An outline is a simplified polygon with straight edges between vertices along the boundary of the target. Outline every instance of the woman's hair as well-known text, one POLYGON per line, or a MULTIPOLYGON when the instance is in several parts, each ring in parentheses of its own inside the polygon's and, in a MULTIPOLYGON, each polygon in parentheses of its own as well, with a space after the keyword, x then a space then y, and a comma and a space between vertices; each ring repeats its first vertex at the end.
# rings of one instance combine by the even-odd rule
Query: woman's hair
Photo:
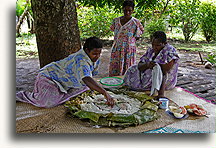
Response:
POLYGON ((87 39, 86 40, 83 46, 84 51, 86 49, 88 49, 90 51, 94 49, 95 48, 103 48, 103 44, 101 40, 99 38, 95 37, 91 37, 87 39))
POLYGON ((157 39, 161 42, 164 43, 168 40, 167 39, 166 34, 162 31, 157 31, 153 33, 152 38, 157 39))
POLYGON ((131 0, 127 0, 123 2, 123 8, 127 6, 129 6, 133 8, 134 10, 135 5, 133 1, 131 0))

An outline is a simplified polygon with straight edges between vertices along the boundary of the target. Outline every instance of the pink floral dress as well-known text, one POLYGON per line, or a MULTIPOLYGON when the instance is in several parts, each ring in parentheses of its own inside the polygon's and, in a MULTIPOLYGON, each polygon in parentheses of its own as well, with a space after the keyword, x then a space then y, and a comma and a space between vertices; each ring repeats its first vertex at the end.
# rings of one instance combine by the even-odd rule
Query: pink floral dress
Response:
MULTIPOLYGON (((159 53, 153 61, 159 64, 164 64, 168 63, 172 60, 176 61, 175 62, 175 63, 170 71, 168 72, 167 77, 165 84, 165 88, 166 90, 173 89, 175 86, 177 82, 177 78, 178 64, 179 57, 175 48, 169 44, 167 44, 159 53)), ((138 65, 132 65, 127 71, 124 77, 124 84, 134 90, 149 90, 151 89, 152 81, 152 69, 149 69, 145 70, 142 74, 138 69, 138 65)), ((148 48, 147 52, 140 58, 140 61, 147 63, 151 61, 154 56, 154 51, 152 48, 148 48)))
POLYGON ((109 67, 109 76, 111 76, 124 75, 124 74, 128 68, 136 62, 136 43, 135 45, 136 40, 135 38, 140 36, 143 32, 143 27, 139 20, 133 17, 125 24, 122 26, 120 22, 120 17, 114 19, 113 23, 110 28, 113 32, 114 30, 114 43, 113 43, 111 55, 109 67))

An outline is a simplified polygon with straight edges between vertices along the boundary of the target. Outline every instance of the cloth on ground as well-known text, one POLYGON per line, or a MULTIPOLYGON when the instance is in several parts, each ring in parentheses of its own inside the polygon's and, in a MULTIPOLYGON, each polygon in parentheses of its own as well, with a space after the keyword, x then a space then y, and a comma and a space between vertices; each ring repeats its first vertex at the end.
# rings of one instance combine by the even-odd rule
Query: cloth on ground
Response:
POLYGON ((163 78, 163 76, 161 68, 159 64, 157 62, 156 64, 153 68, 152 73, 152 82, 151 91, 150 95, 153 95, 155 92, 156 89, 158 91, 160 88, 163 78))
POLYGON ((70 98, 82 93, 90 89, 86 86, 85 86, 78 88, 72 88, 67 91, 67 93, 62 92, 55 82, 48 78, 40 74, 39 74, 36 79, 34 88, 33 92, 21 91, 16 94, 16 101, 20 101, 22 102, 29 103, 38 107, 43 107, 48 108, 56 106, 65 102, 66 100, 67 102, 70 98))

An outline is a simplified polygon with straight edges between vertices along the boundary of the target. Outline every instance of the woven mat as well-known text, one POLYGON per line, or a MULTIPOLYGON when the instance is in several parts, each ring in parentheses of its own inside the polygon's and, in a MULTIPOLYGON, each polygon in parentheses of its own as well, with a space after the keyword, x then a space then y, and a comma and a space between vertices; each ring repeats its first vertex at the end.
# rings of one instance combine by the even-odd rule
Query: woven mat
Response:
POLYGON ((216 116, 215 118, 216 112, 215 105, 211 103, 208 102, 203 98, 198 97, 192 93, 184 90, 185 89, 179 88, 178 87, 170 91, 166 91, 165 94, 167 96, 180 106, 184 106, 189 104, 191 103, 195 103, 201 105, 207 110, 207 114, 208 118, 205 117, 191 116, 187 119, 189 120, 181 120, 180 122, 176 122, 167 126, 168 127, 186 130, 197 131, 204 131, 208 133, 216 133, 216 116))
POLYGON ((206 131, 215 132, 215 106, 212 104, 206 102, 189 93, 179 89, 180 88, 176 88, 171 91, 166 92, 166 96, 172 100, 169 105, 176 105, 176 102, 180 106, 186 105, 190 103, 200 103, 205 106, 210 114, 209 118, 199 118, 191 116, 186 119, 175 119, 169 116, 161 108, 159 111, 160 118, 151 122, 146 123, 135 127, 129 127, 124 129, 116 128, 106 128, 108 127, 99 128, 93 127, 85 121, 83 121, 77 118, 73 118, 67 115, 67 109, 62 105, 52 108, 47 109, 35 107, 35 106, 26 103, 16 102, 16 132, 19 133, 141 133, 157 129, 164 127, 181 128, 190 130, 195 131, 206 131))
MULTIPOLYGON (((16 132, 19 133, 140 133, 142 132, 151 130, 166 126, 175 122, 179 121, 179 120, 172 118, 165 113, 161 108, 158 112, 161 117, 159 119, 134 127, 130 127, 122 129, 118 128, 112 128, 104 127, 100 128, 92 127, 88 122, 84 121, 81 120, 77 118, 73 118, 67 114, 67 109, 62 105, 52 108, 47 109, 41 108, 36 107, 30 104, 18 102, 16 104, 16 132)), ((170 101, 170 104, 177 105, 172 101, 170 101)))
MULTIPOLYGON (((155 121, 149 122, 145 124, 134 127, 129 127, 124 129, 116 128, 109 128, 105 127, 101 128, 92 127, 87 121, 83 121, 77 118, 73 118, 68 115, 67 112, 66 108, 62 105, 49 109, 44 109, 35 107, 29 104, 25 103, 18 102, 16 112, 17 112, 16 127, 16 132, 19 133, 138 133, 155 129, 166 126, 173 123, 179 121, 170 117, 161 109, 158 112, 161 117, 155 121)), ((172 101, 171 104, 175 104, 172 101)))

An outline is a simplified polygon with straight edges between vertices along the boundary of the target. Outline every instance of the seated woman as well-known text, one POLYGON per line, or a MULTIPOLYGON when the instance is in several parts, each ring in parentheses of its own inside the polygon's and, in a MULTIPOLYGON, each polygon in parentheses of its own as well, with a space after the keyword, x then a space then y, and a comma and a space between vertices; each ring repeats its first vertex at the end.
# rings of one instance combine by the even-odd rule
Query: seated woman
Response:
POLYGON ((152 47, 149 47, 146 53, 140 58, 140 62, 136 65, 131 66, 127 71, 124 77, 124 79, 125 85, 134 90, 151 90, 152 85, 156 82, 153 81, 159 81, 156 79, 152 80, 152 75, 153 69, 157 64, 160 68, 161 72, 161 82, 158 90, 158 94, 155 98, 165 97, 164 95, 164 91, 166 90, 173 89, 175 86, 177 82, 177 78, 178 64, 179 57, 177 53, 175 48, 171 45, 167 43, 166 35, 164 32, 160 31, 156 31, 153 35, 152 43, 152 47))
POLYGON ((99 38, 95 37, 89 37, 84 44, 83 49, 81 49, 77 52, 59 61, 53 62, 47 65, 40 69, 39 73, 37 76, 33 92, 29 92, 21 91, 16 94, 16 100, 19 101, 29 103, 39 107, 45 107, 47 108, 56 106, 64 102, 69 100, 70 98, 75 96, 84 92, 90 88, 91 90, 95 90, 104 95, 107 100, 107 105, 114 106, 114 101, 111 97, 107 92, 107 91, 97 84, 92 77, 98 73, 97 71, 99 64, 99 58, 101 54, 102 48, 103 47, 102 42, 99 38))

